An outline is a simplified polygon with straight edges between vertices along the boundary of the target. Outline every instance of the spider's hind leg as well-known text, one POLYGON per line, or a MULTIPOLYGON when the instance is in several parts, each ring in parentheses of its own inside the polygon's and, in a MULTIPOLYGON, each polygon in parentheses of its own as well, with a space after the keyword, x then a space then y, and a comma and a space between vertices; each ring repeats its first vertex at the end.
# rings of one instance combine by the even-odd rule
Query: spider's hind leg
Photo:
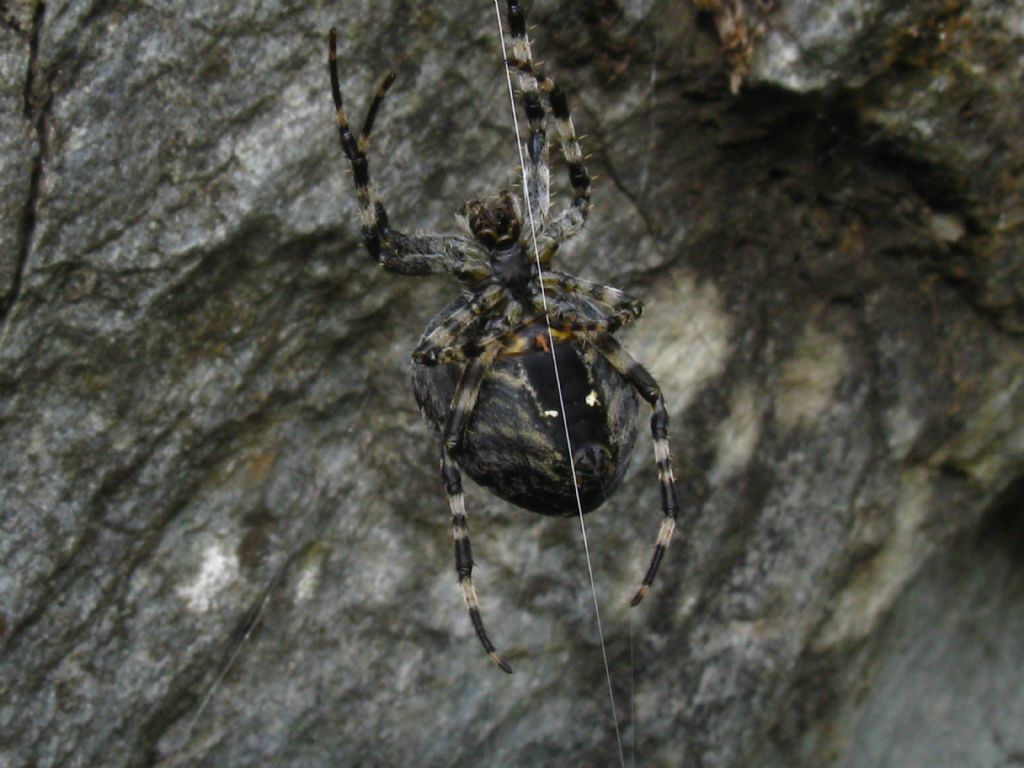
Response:
POLYGON ((481 382, 490 364, 490 358, 481 357, 470 361, 464 370, 452 400, 442 439, 441 464, 441 473, 450 509, 454 543, 455 561, 459 584, 475 631, 488 656, 499 668, 508 673, 512 673, 512 668, 497 652, 485 629, 480 612, 478 599, 472 579, 473 562, 460 472, 452 457, 452 453, 458 450, 477 399, 481 382))
POLYGON ((605 334, 594 337, 595 345, 613 367, 623 375, 652 407, 651 429, 660 484, 663 518, 652 557, 640 587, 631 601, 631 605, 637 605, 647 593, 654 579, 675 530, 679 509, 676 495, 668 433, 669 418, 664 399, 657 383, 648 371, 627 353, 613 336, 605 334))

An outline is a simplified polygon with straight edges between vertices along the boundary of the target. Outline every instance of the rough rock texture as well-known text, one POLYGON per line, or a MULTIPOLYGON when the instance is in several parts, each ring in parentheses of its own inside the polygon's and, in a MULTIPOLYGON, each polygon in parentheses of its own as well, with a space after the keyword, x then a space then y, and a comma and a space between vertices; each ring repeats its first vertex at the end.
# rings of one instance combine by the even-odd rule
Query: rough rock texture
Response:
MULTIPOLYGON (((618 761, 578 524, 531 515, 470 488, 469 507, 485 619, 516 675, 496 673, 476 644, 456 590, 436 449, 408 391, 408 356, 428 318, 454 294, 451 283, 381 275, 360 248, 353 190, 336 142, 325 67, 325 30, 338 24, 344 90, 357 115, 387 66, 400 77, 379 121, 371 161, 398 224, 444 231, 461 201, 513 178, 515 157, 492 7, 480 2, 128 3, 17 0, 0 6, 0 763, 4 766, 453 766, 615 765, 618 761)), ((713 25, 680 0, 536 2, 536 55, 568 86, 597 181, 592 225, 559 255, 566 270, 626 288, 647 301, 645 319, 622 338, 661 382, 671 406, 677 468, 692 498, 654 591, 639 610, 625 607, 657 532, 659 491, 646 445, 618 494, 587 521, 625 750, 646 766, 1003 766, 1021 762, 1022 476, 1024 469, 1024 99, 1024 1, 778 0, 774 12, 750 3, 747 16, 761 28, 743 91, 734 98, 713 25)))

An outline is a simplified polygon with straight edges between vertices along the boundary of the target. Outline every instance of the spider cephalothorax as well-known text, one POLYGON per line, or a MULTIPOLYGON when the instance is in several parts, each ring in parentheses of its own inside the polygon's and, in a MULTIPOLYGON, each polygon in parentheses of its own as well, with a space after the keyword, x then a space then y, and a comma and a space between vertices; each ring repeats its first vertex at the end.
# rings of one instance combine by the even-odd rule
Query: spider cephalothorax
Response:
POLYGON ((469 201, 463 205, 459 217, 465 222, 464 227, 468 234, 476 239, 486 249, 502 249, 518 243, 521 229, 521 216, 519 201, 509 190, 504 189, 497 196, 469 201))
POLYGON ((533 63, 520 0, 506 0, 511 36, 510 68, 517 74, 530 133, 526 143, 525 194, 528 215, 524 221, 518 198, 508 190, 465 204, 457 217, 464 236, 409 235, 391 228, 381 197, 370 179, 366 153, 373 123, 394 75, 389 75, 375 94, 358 137, 352 132, 342 101, 337 70, 335 32, 330 33, 329 68, 342 148, 352 167, 359 202, 363 241, 371 256, 387 271, 408 275, 453 274, 464 287, 461 295, 432 319, 413 353, 413 388, 421 410, 441 443, 441 475, 449 504, 458 577, 476 634, 493 661, 506 672, 512 670, 496 651, 484 627, 472 578, 473 567, 460 468, 494 493, 532 511, 554 516, 595 510, 614 492, 624 475, 636 441, 638 395, 652 406, 651 429, 661 490, 662 522, 652 559, 632 604, 639 602, 650 587, 674 530, 678 512, 668 439, 668 413, 657 382, 621 346, 612 334, 641 315, 641 302, 616 289, 549 269, 557 247, 582 229, 590 208, 590 180, 563 91, 533 63), (570 204, 555 214, 551 214, 544 96, 554 122, 573 194, 570 204))
POLYGON ((508 189, 503 189, 498 195, 470 201, 465 204, 456 218, 461 228, 485 250, 490 273, 488 278, 512 291, 516 296, 522 296, 529 285, 534 272, 529 252, 520 241, 522 224, 518 199, 508 189))

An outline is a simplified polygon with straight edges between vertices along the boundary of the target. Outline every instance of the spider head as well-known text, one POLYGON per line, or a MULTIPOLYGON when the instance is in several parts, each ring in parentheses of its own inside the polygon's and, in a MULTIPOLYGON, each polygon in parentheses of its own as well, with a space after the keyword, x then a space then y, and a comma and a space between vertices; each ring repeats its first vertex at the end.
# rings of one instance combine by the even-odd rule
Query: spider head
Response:
POLYGON ((502 250, 518 244, 521 227, 521 218, 518 198, 508 190, 502 190, 498 195, 470 201, 463 206, 460 215, 460 220, 471 235, 488 250, 502 250))

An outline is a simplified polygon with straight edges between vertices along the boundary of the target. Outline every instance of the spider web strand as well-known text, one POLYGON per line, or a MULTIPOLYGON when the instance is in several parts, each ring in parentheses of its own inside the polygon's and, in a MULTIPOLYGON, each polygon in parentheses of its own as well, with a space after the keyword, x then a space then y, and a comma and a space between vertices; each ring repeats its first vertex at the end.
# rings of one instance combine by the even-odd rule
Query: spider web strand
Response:
POLYGON ((494 4, 510 101, 523 184, 523 191, 530 227, 532 243, 549 342, 556 385, 579 518, 594 606, 595 615, 607 683, 608 692, 618 751, 620 765, 625 768, 625 759, 616 708, 611 675, 601 619, 595 581, 575 467, 559 371, 555 351, 555 342, 551 328, 545 289, 542 278, 543 272, 536 234, 536 226, 528 192, 529 184, 522 144, 520 140, 520 128, 515 105, 515 99, 504 36, 499 0, 494 0, 494 4))

